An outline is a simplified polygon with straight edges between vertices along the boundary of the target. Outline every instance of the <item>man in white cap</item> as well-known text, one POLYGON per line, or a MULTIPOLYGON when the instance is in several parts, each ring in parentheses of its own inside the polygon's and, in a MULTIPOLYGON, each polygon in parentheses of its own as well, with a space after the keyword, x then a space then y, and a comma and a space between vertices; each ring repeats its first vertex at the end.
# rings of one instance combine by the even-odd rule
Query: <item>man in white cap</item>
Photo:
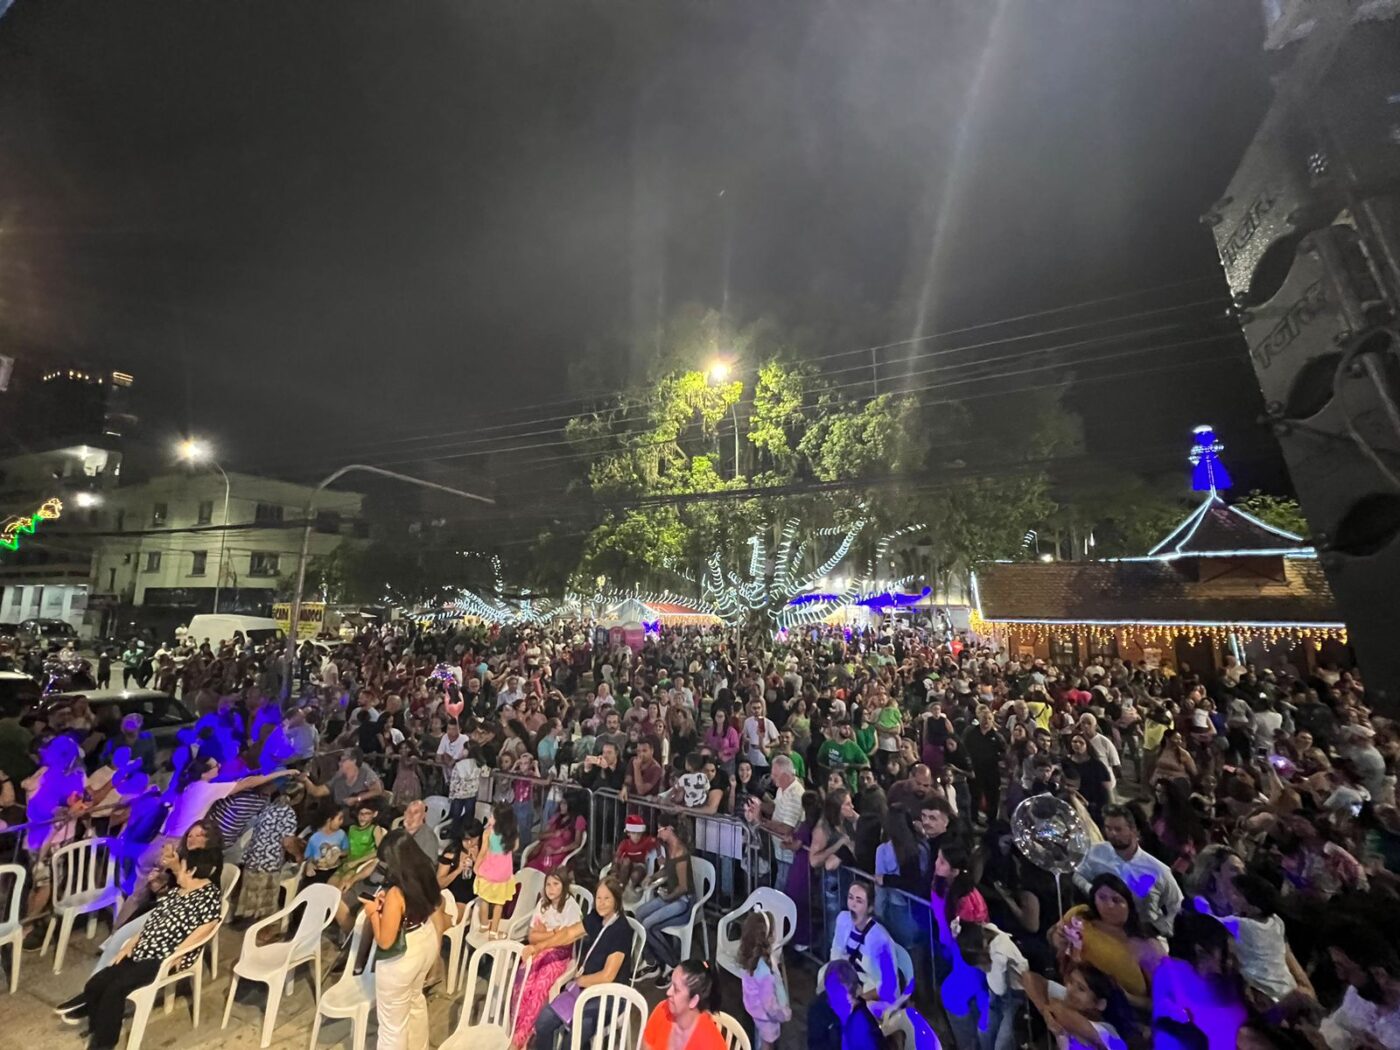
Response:
POLYGON ((143 718, 141 714, 133 712, 126 715, 120 723, 120 735, 109 740, 103 749, 102 756, 105 761, 110 761, 112 753, 118 748, 125 747, 130 751, 131 759, 140 763, 143 772, 149 776, 155 773, 156 767, 157 751, 155 742, 150 732, 143 732, 143 718))

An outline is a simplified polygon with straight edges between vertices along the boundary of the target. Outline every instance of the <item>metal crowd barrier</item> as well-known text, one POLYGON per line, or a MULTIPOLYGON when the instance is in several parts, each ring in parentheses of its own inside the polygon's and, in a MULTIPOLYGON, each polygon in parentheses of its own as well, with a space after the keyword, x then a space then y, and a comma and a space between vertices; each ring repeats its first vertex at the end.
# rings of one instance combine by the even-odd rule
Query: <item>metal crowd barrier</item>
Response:
POLYGON ((733 910, 757 887, 772 884, 775 872, 767 835, 743 819, 721 814, 706 814, 649 797, 628 796, 624 800, 616 790, 601 789, 591 792, 592 806, 590 813, 590 854, 596 868, 611 862, 628 815, 637 814, 645 821, 648 834, 654 835, 663 815, 682 824, 695 855, 710 861, 716 868, 716 885, 705 910, 717 916, 733 910))

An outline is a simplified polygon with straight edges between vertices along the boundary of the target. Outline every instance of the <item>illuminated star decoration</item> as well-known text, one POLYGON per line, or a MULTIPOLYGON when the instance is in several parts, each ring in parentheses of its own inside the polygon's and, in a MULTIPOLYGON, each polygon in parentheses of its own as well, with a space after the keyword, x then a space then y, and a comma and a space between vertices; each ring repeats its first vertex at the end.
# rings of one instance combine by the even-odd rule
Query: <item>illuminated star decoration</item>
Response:
POLYGON ((33 534, 40 521, 56 520, 61 516, 62 502, 56 498, 47 499, 36 511, 29 515, 13 516, 0 523, 0 546, 12 551, 18 550, 20 534, 33 534))
POLYGON ((1197 426, 1193 431, 1195 442, 1188 458, 1193 467, 1192 478, 1192 491, 1207 492, 1228 489, 1232 486, 1230 477, 1218 455, 1225 447, 1217 440, 1212 425, 1197 426))

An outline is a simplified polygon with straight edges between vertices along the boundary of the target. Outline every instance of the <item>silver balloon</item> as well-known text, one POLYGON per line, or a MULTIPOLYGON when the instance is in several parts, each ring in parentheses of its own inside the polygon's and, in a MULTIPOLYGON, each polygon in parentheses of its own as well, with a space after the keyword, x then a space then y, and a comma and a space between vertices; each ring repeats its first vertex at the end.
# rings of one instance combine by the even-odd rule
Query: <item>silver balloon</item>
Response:
POLYGON ((1011 826, 1014 843, 1028 859, 1042 869, 1060 874, 1072 872, 1088 851, 1090 844, 1088 832, 1078 814, 1069 804, 1051 794, 1039 794, 1027 798, 1018 805, 1012 815, 1011 826))

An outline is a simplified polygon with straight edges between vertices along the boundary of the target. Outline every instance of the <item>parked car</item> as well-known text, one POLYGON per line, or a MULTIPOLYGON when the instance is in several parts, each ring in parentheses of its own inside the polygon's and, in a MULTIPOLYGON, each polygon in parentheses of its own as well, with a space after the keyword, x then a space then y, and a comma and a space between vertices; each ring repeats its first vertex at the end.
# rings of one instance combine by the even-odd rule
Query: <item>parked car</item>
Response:
POLYGON ((45 718, 54 708, 84 697, 94 709, 113 704, 117 706, 122 717, 136 712, 142 716, 145 730, 150 732, 154 738, 158 749, 168 751, 176 747, 178 731, 195 726, 197 716, 173 695, 153 690, 136 689, 93 698, 84 692, 49 694, 41 712, 45 718))
POLYGON ((28 675, 15 671, 0 671, 0 718, 18 717, 23 711, 38 704, 42 698, 42 692, 40 684, 28 675))
POLYGON ((29 618, 18 624, 17 639, 26 644, 33 644, 37 642, 62 645, 70 640, 76 642, 78 638, 77 631, 67 621, 53 618, 29 618))

